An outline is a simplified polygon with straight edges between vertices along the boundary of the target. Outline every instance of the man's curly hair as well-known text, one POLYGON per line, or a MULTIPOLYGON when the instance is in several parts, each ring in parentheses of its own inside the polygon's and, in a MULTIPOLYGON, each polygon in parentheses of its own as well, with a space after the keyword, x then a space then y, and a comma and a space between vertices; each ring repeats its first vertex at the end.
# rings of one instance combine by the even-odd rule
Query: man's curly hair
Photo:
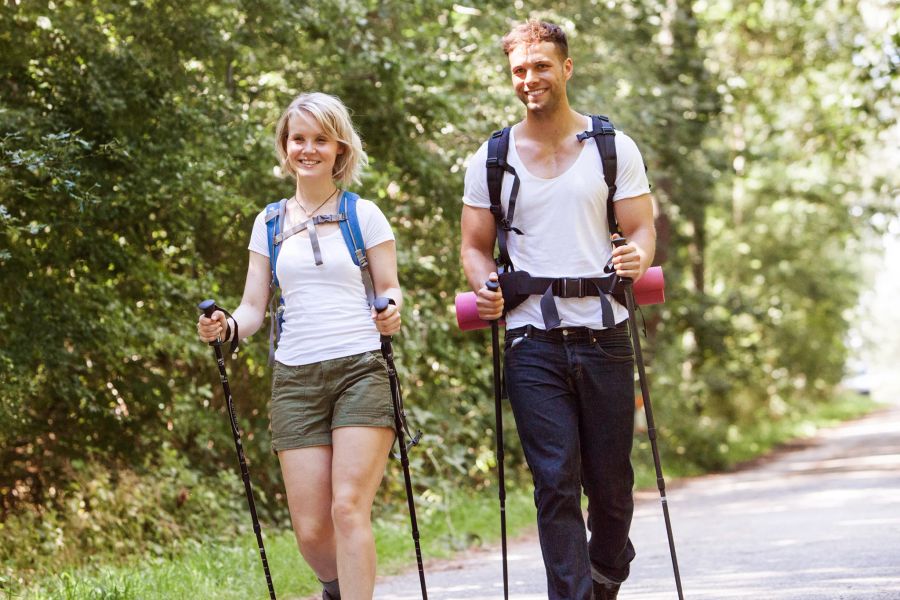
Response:
POLYGON ((525 22, 515 26, 510 31, 502 40, 502 46, 504 53, 507 57, 514 47, 520 44, 532 44, 544 42, 551 42, 556 46, 563 60, 569 58, 567 37, 562 28, 554 24, 533 19, 529 19, 525 22))

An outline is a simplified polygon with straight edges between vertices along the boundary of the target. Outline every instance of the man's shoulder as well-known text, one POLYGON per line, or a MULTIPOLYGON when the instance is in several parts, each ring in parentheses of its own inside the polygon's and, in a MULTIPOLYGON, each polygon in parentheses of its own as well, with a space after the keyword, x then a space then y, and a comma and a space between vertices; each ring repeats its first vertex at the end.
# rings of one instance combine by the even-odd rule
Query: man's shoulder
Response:
POLYGON ((488 151, 489 138, 481 143, 476 151, 469 156, 466 162, 467 171, 474 168, 485 168, 488 151))
POLYGON ((623 131, 617 129, 615 139, 617 156, 626 157, 640 157, 641 155, 638 145, 632 137, 623 131))

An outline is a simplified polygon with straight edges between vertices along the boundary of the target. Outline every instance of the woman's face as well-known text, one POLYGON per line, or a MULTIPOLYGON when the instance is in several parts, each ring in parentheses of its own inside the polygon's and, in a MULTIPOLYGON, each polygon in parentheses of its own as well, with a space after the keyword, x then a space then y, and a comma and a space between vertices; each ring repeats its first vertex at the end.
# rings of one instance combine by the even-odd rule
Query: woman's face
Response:
POLYGON ((325 178, 331 181, 336 157, 344 152, 343 146, 336 140, 327 136, 319 124, 308 112, 302 110, 290 116, 288 126, 288 135, 286 143, 287 160, 296 177, 325 178))

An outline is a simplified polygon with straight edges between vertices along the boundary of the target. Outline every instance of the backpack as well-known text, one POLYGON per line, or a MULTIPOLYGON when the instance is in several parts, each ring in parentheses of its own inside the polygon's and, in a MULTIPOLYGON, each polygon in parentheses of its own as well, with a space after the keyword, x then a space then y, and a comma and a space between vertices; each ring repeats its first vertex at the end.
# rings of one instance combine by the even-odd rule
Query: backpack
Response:
MULTIPOLYGON (((323 264, 321 253, 315 226, 326 223, 338 223, 352 260, 359 268, 369 306, 373 305, 375 294, 371 275, 369 271, 365 247, 357 212, 358 195, 344 190, 339 201, 338 214, 318 215, 290 228, 286 231, 282 231, 286 212, 287 198, 268 204, 265 210, 265 219, 271 271, 272 275, 271 288, 280 287, 277 276, 276 266, 282 243, 292 235, 308 229, 316 265, 323 264)), ((270 364, 274 359, 274 349, 280 339, 285 307, 284 296, 279 293, 277 304, 273 293, 270 302, 270 364)))
MULTIPOLYGON (((611 295, 624 304, 624 298, 619 278, 613 273, 606 277, 593 278, 547 277, 532 277, 527 272, 515 270, 508 253, 507 244, 510 233, 520 234, 524 233, 513 226, 516 200, 520 184, 520 179, 514 168, 506 162, 509 146, 510 126, 493 133, 488 142, 486 165, 488 190, 491 204, 490 210, 496 222, 498 253, 496 260, 504 302, 504 312, 508 312, 523 302, 531 295, 542 295, 540 305, 545 326, 548 331, 561 323, 553 297, 570 298, 591 296, 600 298, 603 327, 614 327, 612 308, 606 296, 611 295), (513 175, 507 214, 503 212, 501 197, 503 179, 506 173, 513 175)), ((610 233, 621 233, 615 215, 613 200, 616 191, 617 157, 615 142, 615 128, 607 116, 591 115, 591 130, 578 134, 577 139, 582 142, 594 137, 603 167, 604 178, 609 190, 607 198, 607 218, 610 233)))

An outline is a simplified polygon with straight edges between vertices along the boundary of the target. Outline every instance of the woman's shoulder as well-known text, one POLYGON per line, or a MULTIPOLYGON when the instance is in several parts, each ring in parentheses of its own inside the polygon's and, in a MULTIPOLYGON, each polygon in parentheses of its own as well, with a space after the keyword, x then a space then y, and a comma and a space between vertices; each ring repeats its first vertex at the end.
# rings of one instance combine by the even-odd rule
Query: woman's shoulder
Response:
POLYGON ((255 221, 262 221, 264 224, 266 216, 270 211, 278 209, 279 205, 284 199, 278 199, 276 200, 272 200, 268 202, 259 209, 255 217, 255 221))
POLYGON ((369 218, 376 215, 381 214, 383 215, 383 211, 380 208, 374 201, 366 199, 360 196, 357 202, 357 213, 360 219, 369 218))

